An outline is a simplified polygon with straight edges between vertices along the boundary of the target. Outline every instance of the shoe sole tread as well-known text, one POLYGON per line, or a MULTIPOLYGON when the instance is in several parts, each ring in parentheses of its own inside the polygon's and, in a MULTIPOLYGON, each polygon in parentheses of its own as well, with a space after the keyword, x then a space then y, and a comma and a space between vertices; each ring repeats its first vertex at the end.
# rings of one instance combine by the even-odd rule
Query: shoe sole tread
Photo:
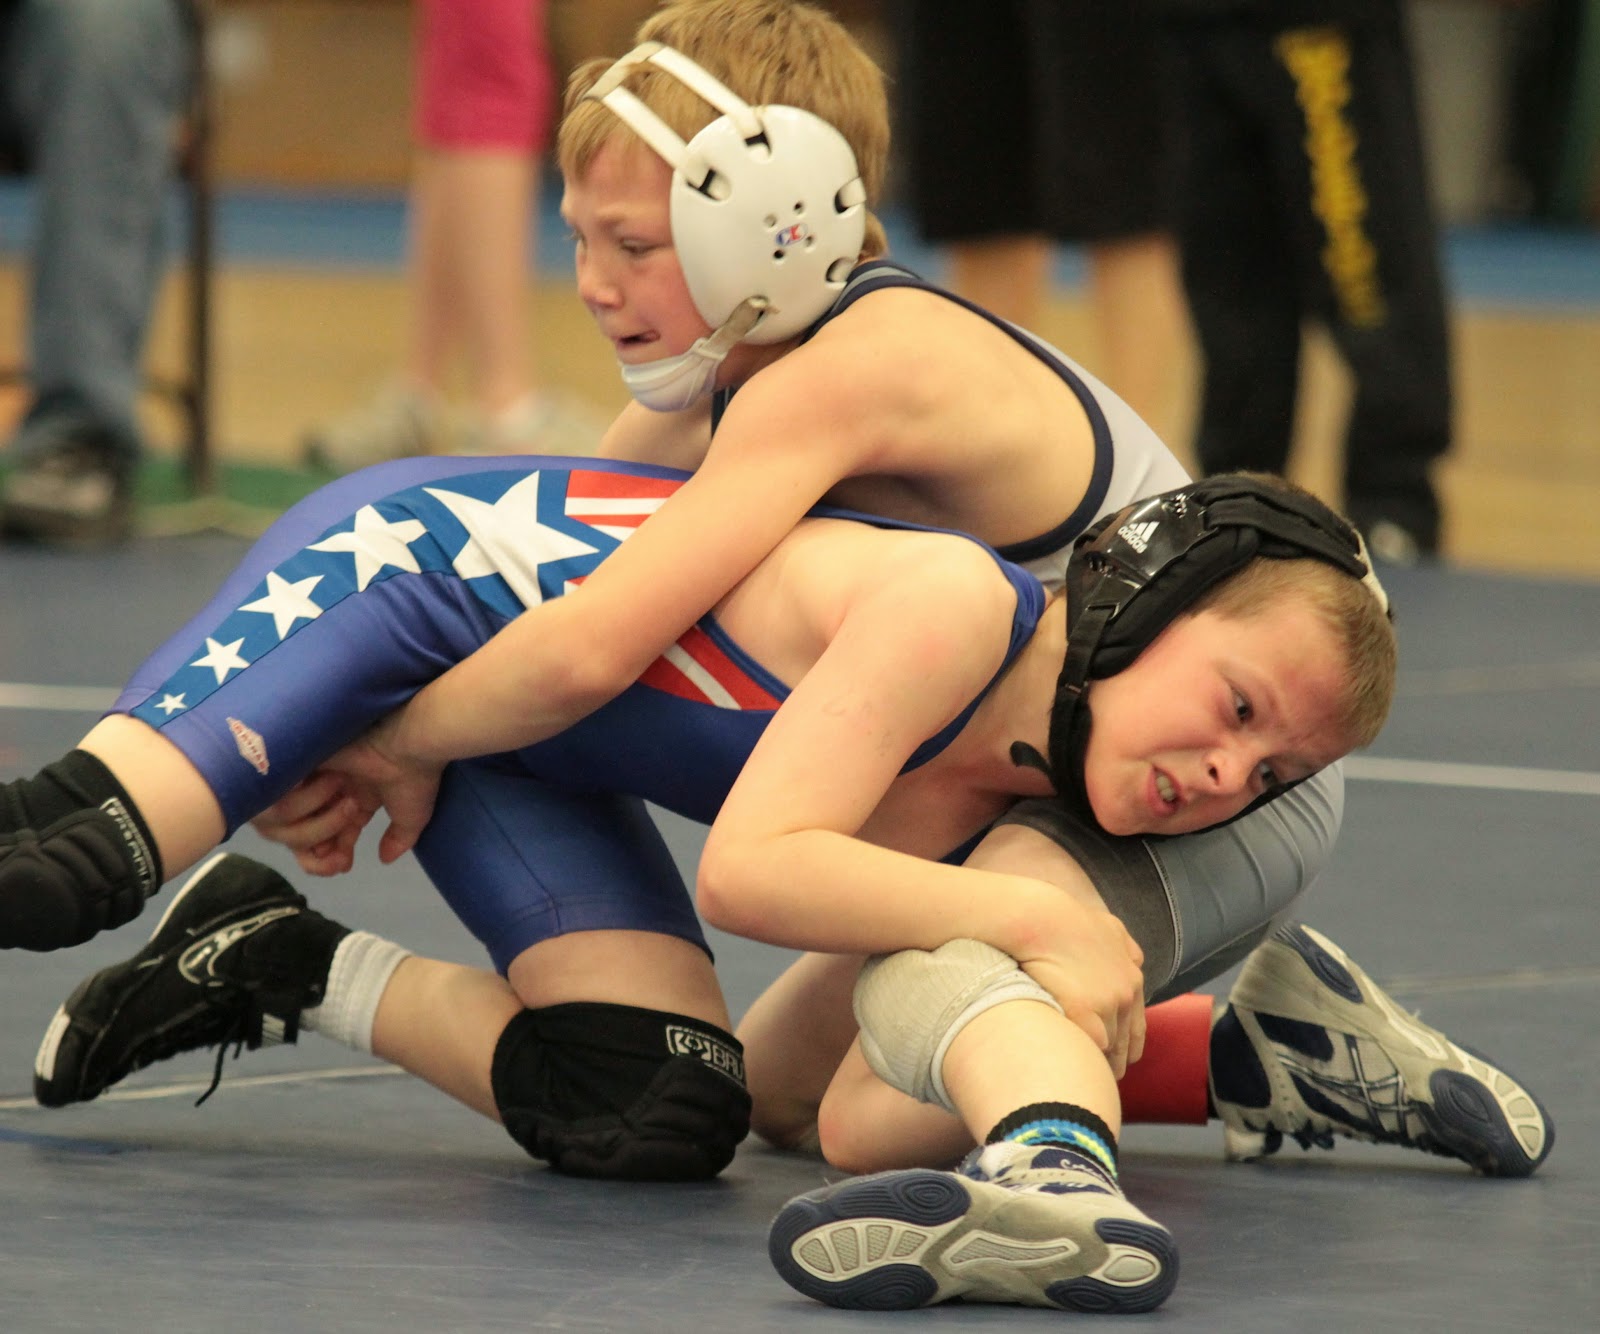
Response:
POLYGON ((1177 1250, 1169 1232, 1141 1216, 1078 1218, 1079 1236, 1064 1235, 1061 1205, 1071 1196, 1017 1192, 935 1171, 907 1171, 868 1177, 791 1201, 779 1215, 769 1236, 769 1256, 782 1277, 801 1293, 837 1308, 872 1310, 910 1309, 953 1298, 1099 1312, 1151 1311, 1168 1297, 1177 1279, 1177 1250), (1062 1265, 1077 1271, 1061 1275, 1062 1265))

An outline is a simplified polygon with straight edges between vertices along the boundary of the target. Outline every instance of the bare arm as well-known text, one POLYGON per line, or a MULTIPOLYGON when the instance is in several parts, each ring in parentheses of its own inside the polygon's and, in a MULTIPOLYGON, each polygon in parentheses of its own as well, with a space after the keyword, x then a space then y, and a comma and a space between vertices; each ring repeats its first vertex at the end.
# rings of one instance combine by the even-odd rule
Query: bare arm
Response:
POLYGON ((703 461, 711 439, 709 402, 684 411, 672 413, 654 412, 635 403, 628 403, 609 428, 596 449, 596 455, 602 458, 667 466, 694 472, 703 461))
MULTIPOLYGON (((804 348, 748 383, 732 406, 703 467, 570 595, 528 609, 472 654, 421 690, 398 712, 324 764, 328 773, 342 775, 354 803, 321 808, 315 821, 294 820, 275 810, 256 822, 260 832, 292 847, 304 868, 322 875, 348 869, 359 828, 380 804, 391 817, 379 853, 388 862, 412 848, 431 815, 441 770, 452 760, 527 746, 559 733, 626 689, 665 649, 715 606, 769 553, 833 484, 856 468, 877 426, 862 416, 860 397, 815 393, 816 368, 790 366, 804 348)), ((651 425, 625 410, 605 445, 619 455, 654 448, 644 440, 651 425)))
MULTIPOLYGON (((1011 877, 968 872, 858 838, 912 753, 962 709, 994 674, 1004 657, 1016 595, 989 558, 974 545, 952 541, 934 551, 919 545, 899 571, 858 590, 836 626, 826 649, 775 715, 723 804, 700 859, 698 890, 701 911, 715 926, 773 944, 828 953, 876 953, 904 947, 930 948, 953 935, 979 934, 973 900, 1008 901, 1011 877)), ((873 836, 910 846, 880 829, 873 836)), ((926 849, 934 857, 947 849, 935 842, 926 849)))
POLYGON ((768 553, 851 464, 848 453, 853 435, 814 394, 807 397, 792 375, 758 379, 742 390, 702 468, 570 595, 527 610, 475 653, 426 686, 397 716, 387 746, 394 758, 437 763, 529 745, 560 732, 624 689, 662 652, 722 599, 768 553))

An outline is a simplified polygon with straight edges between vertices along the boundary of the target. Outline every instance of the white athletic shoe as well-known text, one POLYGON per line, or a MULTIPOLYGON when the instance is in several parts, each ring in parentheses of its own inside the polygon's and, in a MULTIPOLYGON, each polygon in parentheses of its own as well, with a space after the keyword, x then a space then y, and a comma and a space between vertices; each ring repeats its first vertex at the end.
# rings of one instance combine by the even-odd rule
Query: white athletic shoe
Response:
POLYGON ((308 430, 302 441, 304 462, 310 467, 343 474, 380 462, 444 452, 456 437, 456 427, 447 409, 436 400, 396 382, 382 387, 369 403, 356 407, 334 421, 308 430))
POLYGON ((449 452, 464 455, 519 455, 524 454, 593 456, 611 421, 580 397, 563 390, 546 388, 527 395, 493 419, 477 419, 464 425, 449 452))
POLYGON ((1127 1201, 1111 1177, 1055 1146, 1002 1142, 972 1152, 959 1172, 909 1169, 854 1178, 792 1199, 776 1217, 769 1234, 769 1257, 784 1280, 803 1294, 834 1307, 876 1310, 910 1309, 954 1299, 1126 1314, 1153 1310, 1171 1294, 1178 1277, 1178 1252, 1170 1233, 1127 1201))
POLYGON ((1554 1142, 1554 1128, 1546 1109, 1512 1077, 1401 1008, 1331 941, 1307 927, 1283 927, 1253 952, 1213 1024, 1210 1054, 1212 1098, 1225 1127, 1227 1155, 1237 1160, 1275 1153, 1287 1133, 1305 1147, 1332 1148, 1334 1136, 1401 1145, 1463 1160, 1485 1175, 1526 1177, 1546 1158, 1554 1142))

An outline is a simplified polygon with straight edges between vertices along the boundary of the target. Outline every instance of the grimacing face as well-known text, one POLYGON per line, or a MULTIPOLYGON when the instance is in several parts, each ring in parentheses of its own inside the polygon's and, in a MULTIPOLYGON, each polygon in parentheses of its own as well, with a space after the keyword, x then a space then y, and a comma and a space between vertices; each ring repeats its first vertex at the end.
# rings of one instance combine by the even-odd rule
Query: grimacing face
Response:
POLYGON ((1210 610, 1178 618, 1122 673, 1091 683, 1088 697, 1094 718, 1085 759, 1085 786, 1097 820, 1108 832, 1121 835, 1190 833, 1231 819, 1269 787, 1306 777, 1338 759, 1350 749, 1336 723, 1344 663, 1334 632, 1306 605, 1281 597, 1242 619, 1210 610))
POLYGON ((560 212, 574 239, 577 287, 580 297, 623 364, 646 363, 680 354, 711 331, 690 297, 673 241, 670 219, 671 168, 652 152, 619 133, 604 145, 579 179, 566 181, 560 212))

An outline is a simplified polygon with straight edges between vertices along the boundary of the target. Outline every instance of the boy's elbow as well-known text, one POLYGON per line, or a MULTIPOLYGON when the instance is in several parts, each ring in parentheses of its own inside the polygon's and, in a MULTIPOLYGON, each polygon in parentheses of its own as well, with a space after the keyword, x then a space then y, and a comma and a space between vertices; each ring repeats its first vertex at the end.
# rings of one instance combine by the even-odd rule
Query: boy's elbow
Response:
POLYGON ((696 883, 696 906, 701 917, 708 925, 730 934, 748 936, 753 934, 753 916, 749 895, 744 891, 749 879, 740 871, 746 860, 738 846, 714 834, 707 839, 699 864, 696 883))
POLYGON ((571 642, 543 675, 543 682, 538 692, 543 707, 558 702, 562 712, 575 720, 586 716, 626 691, 637 679, 640 673, 618 655, 611 644, 603 641, 571 642))
POLYGON ((719 930, 739 934, 737 926, 733 925, 732 898, 727 889, 727 882, 720 856, 714 856, 709 843, 702 854, 696 879, 696 908, 705 923, 719 930))
POLYGON ((644 669, 628 655, 621 652, 613 637, 601 637, 583 646, 571 671, 575 686, 590 698, 603 702, 621 693, 634 683, 644 669))

